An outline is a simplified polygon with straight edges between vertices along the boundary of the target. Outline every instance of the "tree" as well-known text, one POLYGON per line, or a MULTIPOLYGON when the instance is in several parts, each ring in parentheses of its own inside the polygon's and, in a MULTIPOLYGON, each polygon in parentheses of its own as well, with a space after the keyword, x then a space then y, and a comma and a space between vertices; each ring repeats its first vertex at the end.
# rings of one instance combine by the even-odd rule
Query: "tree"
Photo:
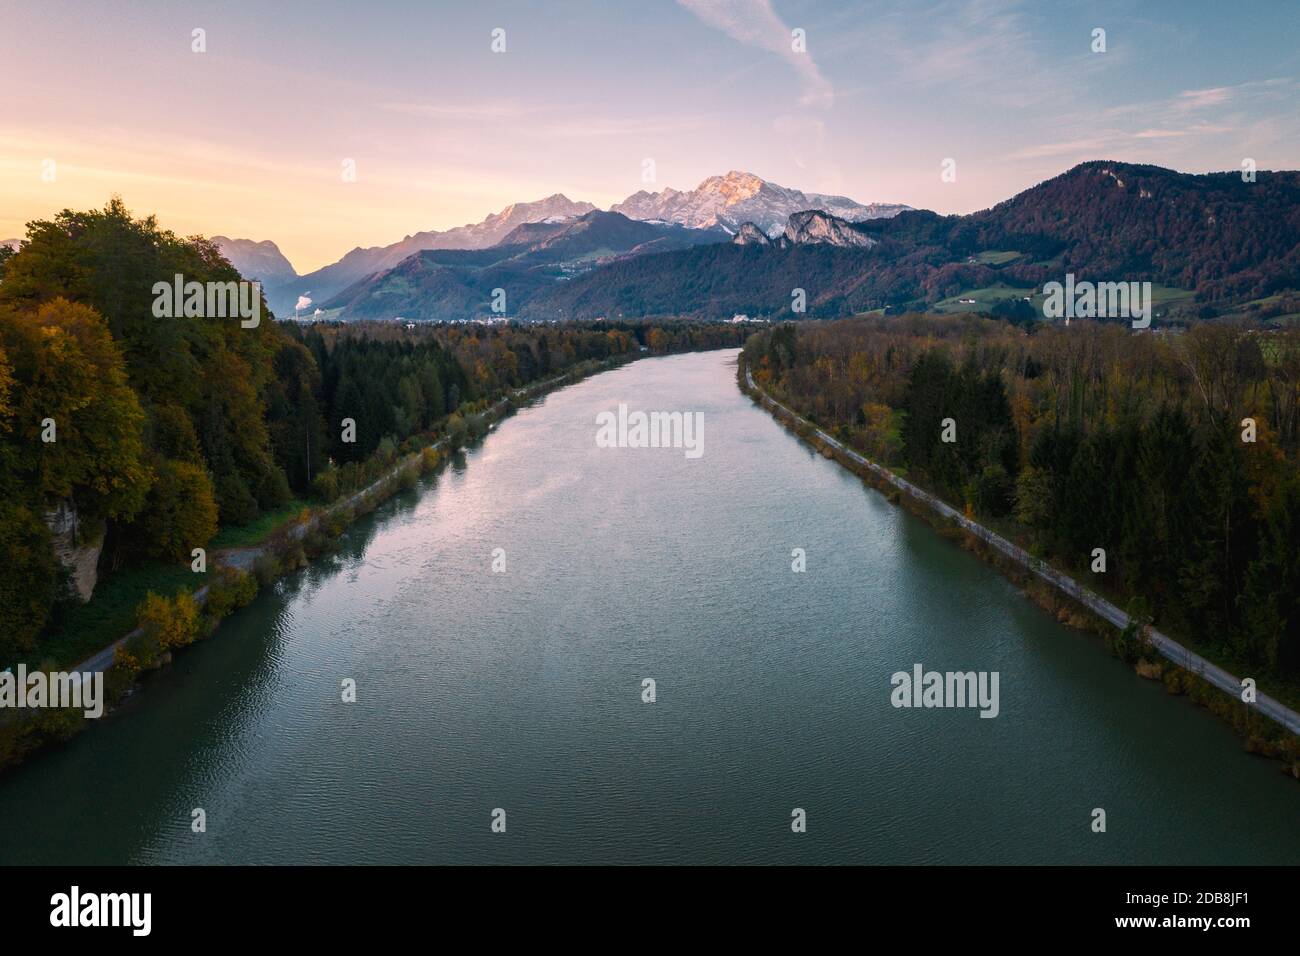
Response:
POLYGON ((1300 480, 1293 476, 1270 503, 1261 533, 1258 557, 1248 566, 1242 599, 1246 629, 1247 653, 1289 673, 1300 672, 1300 480))
POLYGON ((11 430, 12 426, 8 420, 11 412, 10 395, 13 385, 13 371, 4 348, 0 344, 0 432, 7 432, 11 430))
POLYGON ((32 508, 6 496, 0 503, 0 552, 3 556, 3 569, 0 573, 0 660, 7 660, 35 649, 38 636, 46 624, 61 586, 60 568, 51 547, 51 532, 32 508))
POLYGON ((126 379, 122 357, 96 310, 57 298, 25 315, 0 307, 0 347, 12 356, 16 385, 10 418, 18 440, 15 468, 32 492, 33 505, 43 506, 71 498, 83 518, 131 517, 141 508, 150 483, 150 474, 143 462, 143 412, 126 379))
POLYGON ((1194 463, 1186 480, 1187 493, 1196 520, 1179 573, 1182 596, 1190 617, 1201 619, 1204 627, 1217 635, 1223 644, 1230 646, 1237 598, 1253 536, 1249 502, 1238 440, 1234 432, 1227 426, 1207 426, 1198 438, 1194 463))
POLYGON ((312 353, 303 343, 287 340, 277 353, 274 361, 275 377, 267 389, 267 428, 275 459, 293 489, 303 493, 309 488, 313 478, 326 465, 328 448, 322 409, 322 376, 312 353))
POLYGON ((184 591, 169 599, 149 591, 137 611, 137 624, 144 632, 145 637, 155 642, 158 649, 163 651, 190 644, 199 633, 199 616, 197 603, 189 593, 184 591))
POLYGON ((211 481, 202 467, 191 462, 162 459, 155 466, 155 480, 149 494, 149 499, 140 519, 128 529, 139 551, 150 556, 180 561, 189 559, 194 548, 206 546, 218 529, 218 510, 211 481))

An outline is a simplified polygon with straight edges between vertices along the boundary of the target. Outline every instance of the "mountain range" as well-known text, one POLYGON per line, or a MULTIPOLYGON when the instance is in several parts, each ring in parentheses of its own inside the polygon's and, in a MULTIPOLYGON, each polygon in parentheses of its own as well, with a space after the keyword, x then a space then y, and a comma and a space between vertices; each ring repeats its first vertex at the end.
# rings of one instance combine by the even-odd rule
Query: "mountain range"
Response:
POLYGON ((290 269, 288 274, 281 273, 274 279, 264 278, 264 291, 271 309, 280 316, 293 313, 300 296, 306 296, 315 304, 322 303, 359 279, 395 266, 411 255, 430 249, 480 249, 494 245, 519 225, 548 219, 577 216, 595 209, 591 203, 572 201, 559 193, 541 200, 513 204, 475 224, 469 224, 443 231, 421 231, 388 246, 355 248, 338 261, 299 277, 272 242, 253 243, 247 240, 214 239, 229 261, 247 278, 259 277, 257 271, 272 253, 290 269))
POLYGON ((739 313, 777 318, 791 317, 792 289, 805 289, 807 317, 836 317, 882 308, 923 309, 966 291, 998 287, 1028 291, 1072 272, 1081 281, 1148 281, 1183 292, 1191 317, 1227 311, 1226 305, 1248 303, 1300 288, 1300 172, 1259 172, 1255 181, 1244 181, 1240 173, 1187 174, 1149 165, 1096 161, 1079 165, 992 208, 969 215, 941 216, 925 210, 904 211, 892 217, 851 223, 817 212, 792 215, 784 235, 765 242, 760 228, 742 226, 732 242, 619 261, 550 288, 522 304, 521 319, 667 316, 726 317, 739 313))
POLYGON ((426 249, 404 258, 397 265, 366 276, 324 302, 321 308, 330 314, 349 319, 449 320, 486 314, 496 289, 505 290, 507 315, 520 303, 569 277, 624 257, 641 256, 727 241, 728 235, 720 229, 689 229, 672 223, 635 221, 617 213, 595 210, 570 219, 520 224, 495 245, 481 250, 426 249))
MULTIPOLYGON (((1225 304, 1266 301, 1280 292, 1300 289, 1300 172, 1261 172, 1250 182, 1237 173, 1188 174, 1149 165, 1094 160, 1077 166, 989 209, 968 215, 950 215, 808 194, 769 184, 741 172, 710 178, 693 192, 639 193, 605 213, 559 196, 511 207, 479 224, 373 250, 356 250, 339 263, 292 282, 293 296, 315 284, 312 297, 330 317, 453 320, 490 315, 494 289, 506 290, 506 316, 525 319, 579 319, 672 316, 726 318, 738 313, 778 318, 791 316, 792 290, 805 289, 806 316, 833 317, 878 309, 924 309, 973 290, 998 289, 1015 299, 1050 280, 1151 281, 1181 297, 1180 313, 1191 317, 1223 313, 1225 304), (434 241, 461 243, 461 249, 411 247, 434 241), (817 200, 832 209, 792 208, 817 200)), ((226 243, 241 272, 281 264, 267 244, 226 243)))
MULTIPOLYGON (((305 275, 298 275, 273 242, 213 237, 221 251, 246 278, 260 279, 272 310, 279 315, 291 314, 300 296, 308 296, 314 309, 332 301, 344 290, 367 277, 392 269, 411 256, 429 250, 475 250, 530 241, 529 233, 506 240, 521 225, 565 223, 597 209, 590 203, 573 201, 560 193, 541 200, 514 204, 480 222, 447 230, 417 232, 387 246, 352 249, 341 260, 305 275)), ((693 191, 666 189, 659 193, 638 192, 610 208, 628 219, 675 225, 706 232, 712 241, 723 241, 744 222, 751 222, 766 233, 780 233, 792 213, 818 208, 852 222, 893 215, 910 207, 881 203, 861 204, 845 197, 808 194, 771 183, 750 173, 733 171, 706 179, 693 191)), ((662 243, 640 248, 610 248, 610 253, 641 254, 669 248, 662 243)))

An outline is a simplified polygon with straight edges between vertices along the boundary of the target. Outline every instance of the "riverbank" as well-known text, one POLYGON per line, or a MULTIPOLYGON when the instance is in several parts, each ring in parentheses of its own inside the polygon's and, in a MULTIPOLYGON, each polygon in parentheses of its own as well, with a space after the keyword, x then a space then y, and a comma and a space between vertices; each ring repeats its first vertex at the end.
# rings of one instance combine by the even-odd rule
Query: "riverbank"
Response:
MULTIPOLYGON (((204 574, 209 580, 198 588, 155 601, 156 619, 150 629, 139 625, 66 670, 77 673, 104 673, 108 698, 105 716, 136 690, 141 675, 171 664, 174 652, 214 634, 223 618, 250 602, 260 588, 329 551, 329 543, 359 517, 370 512, 400 490, 411 486, 420 474, 441 465, 440 455, 449 449, 450 436, 444 435, 399 458, 390 468, 364 488, 293 519, 266 533, 258 544, 212 552, 212 567, 204 574)), ((53 709, 8 713, 0 723, 0 773, 46 746, 69 739, 90 723, 78 709, 53 709)), ((467 415, 479 420, 484 432, 516 408, 518 404, 645 356, 625 355, 570 369, 563 374, 516 389, 483 410, 467 415)))
MULTIPOLYGON (((968 548, 981 554, 1005 573, 1014 568, 1046 584, 1055 594, 1079 608, 1080 615, 1057 615, 1060 621, 1100 633, 1114 653, 1132 666, 1141 677, 1162 680, 1171 693, 1185 694, 1229 722, 1246 741, 1247 750, 1284 761, 1288 774, 1300 778, 1300 713, 1258 690, 1253 701, 1244 700, 1242 680, 1163 633, 1138 620, 1065 574, 955 509, 932 494, 862 456, 766 393, 755 383, 742 350, 738 363, 738 383, 743 391, 791 425, 799 437, 879 487, 888 488, 890 500, 901 504, 904 496, 918 507, 911 509, 957 529, 979 545, 968 548), (1265 718, 1275 730, 1262 729, 1255 718, 1265 718)), ((1050 605, 1028 588, 1025 595, 1051 610, 1050 605)), ((1021 574, 1011 574, 1020 586, 1027 584, 1021 574)))

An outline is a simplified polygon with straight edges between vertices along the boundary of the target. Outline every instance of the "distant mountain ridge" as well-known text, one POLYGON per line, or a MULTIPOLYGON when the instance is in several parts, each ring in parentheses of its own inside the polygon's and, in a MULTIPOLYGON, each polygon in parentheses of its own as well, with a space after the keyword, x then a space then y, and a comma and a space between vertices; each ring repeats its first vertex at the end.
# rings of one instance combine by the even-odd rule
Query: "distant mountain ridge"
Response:
POLYGON ((499 244, 518 225, 528 223, 570 219, 596 210, 597 206, 585 201, 573 201, 558 193, 539 201, 513 204, 498 214, 489 216, 479 224, 461 227, 448 231, 441 236, 438 248, 454 248, 479 249, 499 244))
POLYGON ((530 319, 679 316, 724 318, 738 312, 775 317, 789 316, 792 288, 805 289, 808 316, 833 317, 882 308, 925 308, 972 289, 1030 289, 1072 273, 1080 280, 1152 282, 1184 293, 1184 314, 1215 315, 1214 303, 1260 301, 1279 291, 1300 289, 1300 172, 1262 172, 1246 183, 1239 173, 1189 174, 1147 165, 1094 160, 1083 163, 984 211, 950 216, 787 190, 738 171, 709 179, 691 192, 639 193, 605 213, 560 195, 509 207, 481 223, 437 234, 425 233, 376 250, 356 250, 334 265, 293 281, 294 294, 307 289, 316 303, 346 318, 460 319, 488 315, 492 289, 507 289, 507 316, 530 319), (776 211, 814 201, 821 206, 790 211, 778 225, 776 211))
POLYGON ((1070 273, 1096 281, 1146 281, 1195 292, 1202 312, 1216 302, 1256 300, 1286 289, 1300 289, 1300 172, 1259 172, 1255 182, 1243 182, 1240 173, 1187 174, 1152 166, 1098 160, 1079 165, 992 208, 966 216, 942 216, 921 209, 851 224, 820 214, 800 214, 788 223, 790 233, 764 243, 756 227, 742 228, 731 243, 615 262, 527 300, 522 311, 526 319, 565 315, 573 318, 666 316, 723 317, 736 313, 790 318, 791 288, 806 289, 807 317, 836 317, 884 307, 923 308, 966 290, 995 286, 1034 288, 1070 273), (874 241, 872 245, 857 245, 857 235, 874 241))
POLYGON ((846 197, 803 192, 766 181, 751 173, 733 170, 722 176, 709 177, 693 190, 683 192, 670 188, 654 193, 640 191, 610 208, 631 218, 646 220, 658 219, 696 228, 723 227, 734 233, 745 221, 752 223, 769 236, 782 231, 791 215, 797 212, 819 210, 848 221, 860 221, 891 216, 911 208, 902 204, 886 203, 861 204, 846 197))
MULTIPOLYGON (((411 255, 428 250, 482 249, 507 242, 507 237, 520 226, 539 225, 538 229, 515 237, 509 242, 531 242, 551 226, 597 210, 592 203, 574 201, 558 193, 536 201, 513 204, 479 222, 443 231, 432 230, 415 233, 389 245, 354 249, 334 263, 299 277, 273 243, 217 237, 227 257, 245 277, 261 277, 271 309, 280 315, 291 313, 300 295, 309 295, 315 308, 360 280, 396 266, 411 255)), ((660 193, 637 192, 609 210, 632 220, 663 223, 698 230, 715 229, 733 234, 743 222, 753 222, 767 234, 781 234, 791 213, 816 209, 853 222, 894 215, 911 207, 888 203, 861 204, 845 197, 802 192, 762 180, 751 173, 734 171, 705 179, 696 189, 687 191, 667 189, 660 193)))
POLYGON ((299 295, 308 294, 315 305, 320 305, 348 286, 367 276, 393 267, 413 254, 432 249, 482 249, 496 244, 518 225, 558 217, 572 217, 594 210, 595 206, 586 202, 575 202, 559 193, 540 200, 513 204, 475 224, 469 224, 442 231, 418 232, 388 246, 355 248, 338 261, 307 274, 292 278, 268 289, 268 301, 277 315, 291 312, 299 295))
POLYGON ((298 279, 297 272, 275 243, 269 240, 260 242, 244 239, 232 239, 218 235, 211 238, 225 257, 245 279, 260 281, 265 287, 275 287, 298 279))
POLYGON ((500 244, 479 250, 425 250, 405 258, 392 267, 364 277, 324 302, 321 307, 343 319, 456 320, 490 315, 494 289, 506 290, 507 315, 532 295, 558 282, 618 259, 726 241, 728 236, 722 229, 692 230, 675 224, 639 222, 616 213, 594 210, 570 219, 521 224, 509 232, 500 244))

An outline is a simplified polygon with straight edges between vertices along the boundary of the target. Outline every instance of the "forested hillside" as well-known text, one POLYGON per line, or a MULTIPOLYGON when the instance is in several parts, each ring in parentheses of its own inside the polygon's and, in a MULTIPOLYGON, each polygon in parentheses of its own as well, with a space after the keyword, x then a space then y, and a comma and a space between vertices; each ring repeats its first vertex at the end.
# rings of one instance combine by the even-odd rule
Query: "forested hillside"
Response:
POLYGON ((236 282, 241 278, 208 240, 176 237, 150 218, 136 219, 116 199, 102 210, 71 212, 31 224, 20 252, 0 258, 0 579, 0 662, 39 651, 41 635, 61 603, 88 597, 96 579, 147 560, 187 562, 193 548, 206 546, 221 526, 243 526, 297 498, 329 499, 341 488, 336 474, 377 451, 435 428, 460 406, 481 401, 589 360, 740 343, 738 330, 724 326, 653 328, 647 325, 475 326, 407 329, 401 326, 297 326, 277 323, 265 309, 257 326, 246 327, 236 318, 155 317, 153 286, 180 273, 188 281, 236 282), (344 441, 340 423, 355 420, 355 442, 344 441), (69 564, 76 565, 80 595, 76 595, 69 564))
POLYGON ((852 229, 878 241, 871 249, 800 245, 711 246, 616 262, 532 296, 524 308, 528 314, 576 317, 679 315, 724 317, 736 312, 775 317, 836 318, 881 308, 931 305, 964 291, 1000 284, 1027 289, 1063 279, 1067 271, 1089 281, 1148 281, 1194 293, 1195 307, 1184 311, 1193 319, 1234 311, 1229 307, 1300 288, 1300 172, 1260 172, 1248 182, 1240 172, 1193 175, 1153 166, 1089 161, 991 208, 965 217, 915 210, 854 224, 852 229), (806 314, 793 314, 791 292, 806 290, 806 314))
POLYGON ((1194 176, 1155 166, 1097 161, 1086 163, 998 205, 956 223, 946 242, 955 251, 1015 250, 1031 253, 1022 264, 1012 264, 1010 274, 1033 285, 1058 277, 1062 268, 1096 280, 1136 277, 1195 291, 1207 303, 1238 297, 1259 298, 1285 288, 1300 288, 1300 172, 1259 172, 1249 181, 1238 171, 1194 176))
POLYGON ((1300 675, 1300 330, 1268 331, 1221 323, 1201 324, 1183 335, 1134 335, 1123 328, 1086 322, 1046 328, 1030 336, 992 319, 915 316, 782 325, 754 336, 744 350, 759 384, 871 458, 896 469, 1020 539, 1025 546, 1070 568, 1095 588, 1106 591, 1249 674, 1300 675), (1105 573, 1093 572, 1097 548, 1105 550, 1105 573))

